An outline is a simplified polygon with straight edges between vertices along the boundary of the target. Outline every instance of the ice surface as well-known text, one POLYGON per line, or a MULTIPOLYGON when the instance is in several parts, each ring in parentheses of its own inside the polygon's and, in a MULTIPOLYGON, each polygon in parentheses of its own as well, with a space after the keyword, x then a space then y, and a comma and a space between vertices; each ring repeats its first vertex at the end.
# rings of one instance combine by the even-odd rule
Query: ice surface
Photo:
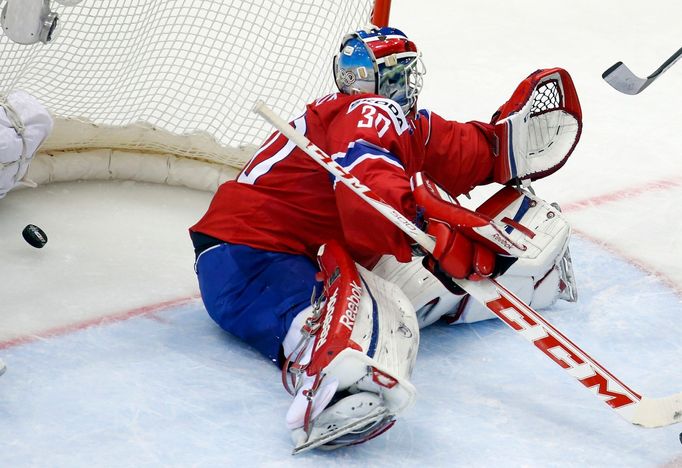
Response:
MULTIPOLYGON (((290 399, 280 386, 278 372, 268 361, 218 329, 207 316, 198 300, 183 306, 5 349, 3 355, 11 367, 0 386, 0 466, 320 466, 512 466, 657 466, 682 461, 677 427, 649 430, 628 424, 497 320, 454 327, 436 325, 424 330, 414 378, 419 395, 416 403, 385 436, 364 445, 331 453, 313 452, 291 458, 291 445, 283 421, 290 399)), ((590 243, 578 239, 573 243, 575 267, 581 274, 581 303, 558 307, 545 315, 636 390, 655 397, 679 391, 678 363, 682 353, 679 341, 679 298, 661 283, 590 243), (610 277, 588 279, 598 264, 610 277)))
MULTIPOLYGON (((314 452, 294 457, 283 419, 290 400, 273 365, 214 326, 198 300, 187 229, 205 210, 211 195, 184 189, 126 182, 85 182, 53 185, 13 192, 0 202, 0 355, 9 369, 0 379, 0 467, 185 466, 391 466, 682 467, 681 425, 652 430, 631 426, 524 341, 496 321, 456 327, 434 326, 425 330, 413 380, 420 394, 415 404, 385 436, 358 447, 330 453, 314 452), (21 239, 20 231, 28 222, 44 227, 50 240, 44 249, 34 250, 21 239)), ((544 315, 635 391, 657 398, 682 390, 681 298, 682 254, 679 242, 682 182, 679 97, 682 69, 673 67, 642 94, 630 97, 616 92, 601 79, 602 71, 620 59, 642 76, 679 48, 682 3, 662 0, 647 10, 638 2, 447 1, 415 2, 393 1, 393 23, 406 31, 421 47, 429 70, 421 103, 448 118, 486 120, 528 73, 540 67, 563 66, 571 72, 581 97, 585 118, 583 137, 572 159, 559 173, 535 185, 540 195, 561 202, 578 233, 571 247, 580 289, 579 304, 561 304, 544 315)))

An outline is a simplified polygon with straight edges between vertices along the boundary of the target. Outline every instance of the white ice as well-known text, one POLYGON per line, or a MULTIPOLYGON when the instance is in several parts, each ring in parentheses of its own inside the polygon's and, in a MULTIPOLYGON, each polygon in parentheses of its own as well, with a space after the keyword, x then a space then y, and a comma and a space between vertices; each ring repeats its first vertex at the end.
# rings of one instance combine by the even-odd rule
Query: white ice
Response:
MULTIPOLYGON (((269 362, 216 327, 202 308, 192 268, 193 254, 186 230, 204 211, 212 195, 185 189, 120 181, 55 184, 12 192, 0 202, 0 355, 9 369, 0 379, 0 467, 180 466, 387 466, 682 467, 681 425, 646 430, 630 425, 497 320, 457 327, 438 325, 425 329, 413 381, 419 392, 417 403, 382 437, 363 445, 330 453, 313 452, 293 457, 284 417, 290 398, 280 386, 278 372, 269 362), (21 228, 31 222, 43 227, 50 239, 44 250, 33 249, 20 238, 21 228)), ((394 0, 392 20, 420 45, 429 71, 421 104, 449 118, 487 120, 523 77, 539 67, 563 66, 573 75, 584 111, 584 135, 573 157, 559 173, 535 185, 540 196, 561 202, 576 231, 572 249, 581 294, 578 304, 559 304, 544 315, 636 392, 656 397, 681 391, 682 325, 682 252, 679 247, 682 183, 679 95, 682 84, 682 64, 676 65, 638 97, 616 93, 601 78, 602 71, 620 59, 641 77, 649 74, 680 46, 680 2, 587 1, 421 2, 394 0)))

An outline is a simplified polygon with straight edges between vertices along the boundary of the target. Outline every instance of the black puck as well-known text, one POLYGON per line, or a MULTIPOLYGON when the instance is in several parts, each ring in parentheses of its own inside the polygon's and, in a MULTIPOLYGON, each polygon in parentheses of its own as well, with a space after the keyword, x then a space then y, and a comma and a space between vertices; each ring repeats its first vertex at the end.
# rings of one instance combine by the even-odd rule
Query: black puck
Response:
POLYGON ((23 238, 32 246, 36 248, 42 248, 46 244, 48 239, 47 236, 43 230, 37 226, 32 224, 29 224, 23 229, 22 234, 23 238))

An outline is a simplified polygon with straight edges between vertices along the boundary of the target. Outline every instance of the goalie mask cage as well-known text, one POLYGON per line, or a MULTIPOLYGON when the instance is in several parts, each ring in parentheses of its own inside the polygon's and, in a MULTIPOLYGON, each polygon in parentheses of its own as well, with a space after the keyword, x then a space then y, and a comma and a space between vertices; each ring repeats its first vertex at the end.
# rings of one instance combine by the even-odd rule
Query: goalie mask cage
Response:
POLYGON ((103 178, 124 178, 184 185, 213 190, 223 181, 233 177, 273 129, 251 110, 256 100, 261 99, 283 116, 295 117, 310 100, 336 90, 331 69, 332 59, 344 34, 372 23, 386 24, 391 0, 87 0, 74 7, 56 6, 62 24, 53 44, 17 45, 0 33, 2 68, 0 72, 0 93, 20 88, 34 95, 48 108, 55 119, 55 129, 41 149, 42 154, 33 161, 28 177, 39 183, 63 180, 103 178))

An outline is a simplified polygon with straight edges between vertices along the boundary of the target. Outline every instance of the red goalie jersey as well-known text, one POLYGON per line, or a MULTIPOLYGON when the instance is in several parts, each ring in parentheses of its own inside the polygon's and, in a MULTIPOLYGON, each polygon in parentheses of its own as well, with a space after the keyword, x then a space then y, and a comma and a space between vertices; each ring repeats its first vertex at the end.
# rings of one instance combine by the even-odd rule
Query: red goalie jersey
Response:
MULTIPOLYGON (((409 261, 412 255, 409 238, 348 189, 280 133, 270 136, 234 181, 229 181, 220 186, 204 216, 191 230, 228 242, 270 251, 307 255, 314 259, 320 245, 331 240, 340 241, 356 261, 368 267, 383 254, 391 254, 401 261, 409 261)), ((453 195, 459 195, 492 180, 493 155, 490 143, 493 137, 492 126, 480 122, 460 123, 449 121, 425 110, 406 117, 398 104, 388 99, 372 95, 350 95, 335 93, 324 97, 308 105, 305 113, 293 121, 293 126, 409 219, 415 219, 417 215, 408 179, 417 171, 424 171, 453 195)))

